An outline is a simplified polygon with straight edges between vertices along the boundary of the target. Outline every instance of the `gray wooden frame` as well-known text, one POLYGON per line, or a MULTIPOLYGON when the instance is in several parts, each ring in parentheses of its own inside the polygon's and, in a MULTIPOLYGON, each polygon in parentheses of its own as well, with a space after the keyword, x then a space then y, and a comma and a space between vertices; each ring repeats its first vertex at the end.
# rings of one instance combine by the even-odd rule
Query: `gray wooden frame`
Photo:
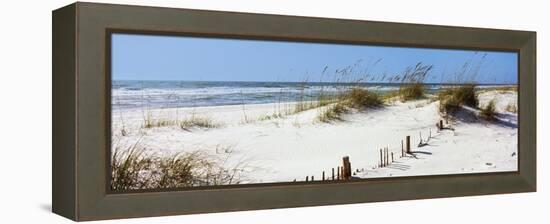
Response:
POLYGON ((54 11, 53 16, 53 181, 53 212, 74 220, 90 220, 214 212, 387 201, 536 191, 536 32, 378 22, 210 11, 86 3, 78 2, 54 11), (159 34, 164 35, 189 35, 300 41, 387 45, 439 48, 477 49, 519 52, 519 171, 515 172, 388 178, 381 178, 358 181, 332 183, 285 183, 190 189, 176 189, 169 191, 128 192, 118 193, 108 191, 110 132, 110 96, 109 33, 116 31, 159 34))

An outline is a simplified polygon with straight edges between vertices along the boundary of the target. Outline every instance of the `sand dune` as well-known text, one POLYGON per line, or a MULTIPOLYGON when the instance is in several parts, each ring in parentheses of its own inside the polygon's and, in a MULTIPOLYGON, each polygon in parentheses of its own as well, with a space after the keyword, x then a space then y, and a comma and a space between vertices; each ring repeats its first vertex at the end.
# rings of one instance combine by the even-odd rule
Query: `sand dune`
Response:
POLYGON ((517 105, 517 92, 487 91, 479 94, 480 105, 486 105, 492 98, 496 100, 498 119, 492 122, 478 119, 473 115, 477 111, 465 112, 458 119, 450 121, 448 125, 453 127, 455 131, 449 130, 438 131, 435 125, 441 118, 438 112, 439 102, 427 99, 403 103, 396 102, 379 109, 373 109, 365 111, 353 111, 343 116, 343 120, 330 123, 319 122, 317 116, 323 108, 316 108, 275 118, 267 117, 280 112, 292 112, 292 104, 268 104, 221 106, 171 109, 120 111, 114 111, 112 115, 113 125, 113 139, 120 146, 131 144, 140 139, 141 144, 151 152, 157 153, 203 151, 211 155, 227 158, 225 165, 229 168, 241 164, 246 164, 245 174, 249 183, 289 182, 294 180, 302 181, 308 176, 314 175, 317 180, 325 170, 329 176, 331 169, 341 165, 343 156, 349 156, 354 172, 356 177, 365 178, 400 176, 513 171, 517 171, 517 114, 505 111, 508 105, 517 105), (212 128, 199 128, 195 127, 185 130, 176 125, 168 125, 163 127, 143 128, 143 120, 148 111, 153 119, 168 120, 183 120, 192 117, 208 118, 220 127, 212 128), (394 162, 387 167, 379 168, 379 149, 387 146, 394 155, 394 162), (411 136, 413 154, 401 158, 401 142, 407 135, 411 136), (425 142, 431 133, 428 145, 418 148, 421 134, 425 142), (122 136, 122 127, 126 133, 122 136))

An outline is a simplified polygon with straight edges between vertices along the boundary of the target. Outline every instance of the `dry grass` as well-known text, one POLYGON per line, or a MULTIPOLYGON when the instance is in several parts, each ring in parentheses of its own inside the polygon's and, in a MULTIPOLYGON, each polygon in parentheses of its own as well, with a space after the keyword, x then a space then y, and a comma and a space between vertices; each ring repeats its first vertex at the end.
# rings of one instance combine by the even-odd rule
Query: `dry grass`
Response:
POLYGON ((421 99, 425 97, 425 87, 423 84, 419 83, 412 83, 414 84, 410 84, 402 85, 399 89, 399 97, 400 95, 402 101, 406 101, 413 100, 421 99))
POLYGON ((185 130, 188 130, 192 128, 206 128, 204 129, 212 128, 216 128, 221 126, 221 124, 215 122, 211 119, 207 117, 202 117, 193 115, 189 118, 179 121, 179 127, 185 130))
POLYGON ((342 120, 341 116, 350 109, 343 105, 345 104, 339 103, 335 103, 335 104, 328 106, 323 110, 322 109, 320 113, 318 116, 319 121, 324 122, 330 122, 336 120, 342 120))
POLYGON ((116 190, 141 189, 151 185, 151 178, 149 178, 150 174, 148 171, 152 168, 154 163, 152 158, 146 156, 144 148, 139 147, 139 139, 135 144, 125 149, 120 148, 115 146, 111 158, 111 189, 116 190))
POLYGON ((245 163, 239 163, 231 168, 226 168, 227 157, 223 159, 206 155, 198 151, 187 153, 180 153, 165 155, 146 153, 147 151, 138 141, 131 146, 124 148, 113 146, 114 151, 111 156, 111 181, 110 185, 112 190, 160 189, 165 188, 176 188, 198 186, 204 186, 230 184, 239 184, 243 177, 243 173, 245 169, 245 163))
POLYGON ((318 117, 319 121, 324 122, 329 122, 337 120, 342 120, 342 115, 352 109, 362 110, 362 109, 378 107, 382 106, 383 102, 382 98, 379 94, 369 91, 365 89, 357 88, 353 88, 349 90, 339 98, 339 101, 328 106, 323 110, 322 109, 318 117))
POLYGON ((379 94, 369 91, 365 89, 357 88, 352 88, 348 93, 343 96, 343 102, 344 102, 346 106, 357 109, 362 109, 367 108, 378 107, 382 105, 383 103, 382 99, 379 94))
POLYGON ((481 108, 480 114, 484 119, 489 120, 493 120, 495 115, 495 100, 491 100, 485 107, 481 108))
POLYGON ((440 101, 440 105, 439 109, 440 111, 448 114, 452 114, 458 110, 463 105, 472 107, 477 109, 479 102, 475 89, 475 85, 471 84, 463 85, 446 89, 440 92, 438 97, 440 101))
POLYGON ((514 104, 510 103, 506 106, 505 110, 512 113, 517 113, 517 106, 514 104))
POLYGON ((496 87, 484 88, 478 91, 481 92, 494 91, 498 91, 500 93, 512 92, 516 92, 518 91, 518 87, 514 85, 509 85, 511 86, 500 86, 496 87))
POLYGON ((273 120, 271 119, 283 118, 284 116, 283 114, 279 113, 274 113, 270 115, 262 115, 258 117, 258 120, 260 121, 273 120))

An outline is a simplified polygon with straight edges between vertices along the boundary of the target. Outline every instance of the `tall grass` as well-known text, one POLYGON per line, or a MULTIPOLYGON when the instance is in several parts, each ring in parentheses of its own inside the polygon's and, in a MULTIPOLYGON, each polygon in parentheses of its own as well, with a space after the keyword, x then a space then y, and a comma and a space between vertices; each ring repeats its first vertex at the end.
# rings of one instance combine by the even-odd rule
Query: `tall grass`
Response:
POLYGON ((379 107, 383 105, 383 101, 381 96, 377 93, 369 91, 368 90, 356 87, 353 87, 339 97, 339 100, 335 103, 332 104, 321 110, 320 114, 318 116, 319 121, 324 122, 328 122, 336 120, 342 120, 341 116, 345 113, 352 109, 362 110, 369 108, 379 107))
POLYGON ((401 84, 398 92, 400 96, 402 101, 417 100, 425 97, 425 93, 426 91, 425 87, 424 82, 427 77, 429 73, 433 68, 433 65, 424 65, 421 61, 413 67, 407 67, 401 76, 396 76, 391 80, 400 80, 401 84))
POLYGON ((186 187, 231 184, 239 184, 242 179, 246 164, 242 163, 238 163, 231 168, 227 168, 225 163, 228 157, 221 160, 215 157, 209 156, 205 153, 198 151, 186 153, 164 154, 145 153, 148 151, 138 142, 128 147, 124 148, 113 145, 114 150, 111 156, 111 178, 110 185, 112 190, 158 189, 161 188, 177 188, 186 187))
POLYGON ((111 189, 116 190, 139 189, 148 187, 152 184, 150 171, 154 166, 154 159, 145 155, 145 149, 139 146, 139 141, 125 149, 115 146, 111 156, 111 189))
POLYGON ((509 103, 506 107, 505 110, 512 113, 517 113, 517 108, 516 104, 509 103))
POLYGON ((426 90, 424 85, 420 83, 414 83, 412 84, 407 84, 400 86, 399 91, 398 91, 402 101, 406 101, 420 99, 425 97, 425 94, 426 90))
POLYGON ((342 120, 341 116, 346 112, 349 110, 343 103, 335 103, 335 104, 325 107, 327 108, 322 109, 319 115, 318 116, 319 121, 324 122, 330 122, 336 120, 342 120))
POLYGON ((201 128, 216 128, 221 126, 223 124, 214 122, 213 120, 207 117, 203 117, 197 116, 193 114, 191 117, 180 121, 178 122, 179 127, 185 130, 187 130, 194 127, 201 128))
POLYGON ((478 108, 479 101, 476 92, 475 88, 476 88, 475 84, 467 84, 463 85, 449 88, 440 91, 438 97, 440 101, 440 108, 439 106, 440 111, 448 114, 452 114, 458 110, 463 105, 475 108, 478 108))
POLYGON ((491 100, 485 107, 481 108, 480 115, 487 120, 493 120, 496 112, 495 111, 495 100, 491 100))

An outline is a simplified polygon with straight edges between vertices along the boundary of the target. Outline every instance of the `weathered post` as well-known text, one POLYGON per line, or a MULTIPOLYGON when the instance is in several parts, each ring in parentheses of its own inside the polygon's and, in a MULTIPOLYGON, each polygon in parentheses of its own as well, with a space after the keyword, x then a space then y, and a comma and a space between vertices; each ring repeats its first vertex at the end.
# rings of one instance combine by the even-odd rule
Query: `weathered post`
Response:
POLYGON ((406 147, 406 152, 409 153, 410 153, 410 136, 406 136, 406 142, 405 140, 406 145, 405 143, 406 147))
POLYGON ((403 147, 403 140, 401 140, 401 157, 405 157, 405 149, 403 147))
POLYGON ((351 162, 349 162, 348 165, 348 173, 349 171, 348 175, 348 179, 351 179, 352 173, 351 162))
POLYGON ((349 156, 344 156, 343 159, 343 175, 342 175, 344 180, 348 180, 351 175, 351 167, 349 159, 349 156))
POLYGON ((380 167, 383 167, 384 165, 383 160, 383 156, 382 149, 380 149, 380 167))
POLYGON ((393 164, 394 160, 394 155, 392 151, 391 156, 391 161, 393 164))
POLYGON ((337 178, 339 181, 341 176, 340 171, 340 166, 338 166, 337 169, 337 178))
POLYGON ((390 164, 390 148, 386 147, 386 162, 389 166, 390 164))
POLYGON ((442 130, 443 128, 443 120, 440 120, 439 123, 439 130, 442 130))
POLYGON ((335 171, 333 167, 332 169, 332 180, 334 180, 335 176, 335 171))
POLYGON ((322 181, 326 180, 325 179, 325 171, 323 171, 322 174, 322 181))
POLYGON ((309 180, 309 176, 306 176, 306 182, 310 181, 309 180))
POLYGON ((314 176, 312 174, 311 179, 311 181, 314 181, 314 176))
POLYGON ((384 163, 386 167, 388 165, 387 156, 387 150, 388 149, 384 148, 384 163))

